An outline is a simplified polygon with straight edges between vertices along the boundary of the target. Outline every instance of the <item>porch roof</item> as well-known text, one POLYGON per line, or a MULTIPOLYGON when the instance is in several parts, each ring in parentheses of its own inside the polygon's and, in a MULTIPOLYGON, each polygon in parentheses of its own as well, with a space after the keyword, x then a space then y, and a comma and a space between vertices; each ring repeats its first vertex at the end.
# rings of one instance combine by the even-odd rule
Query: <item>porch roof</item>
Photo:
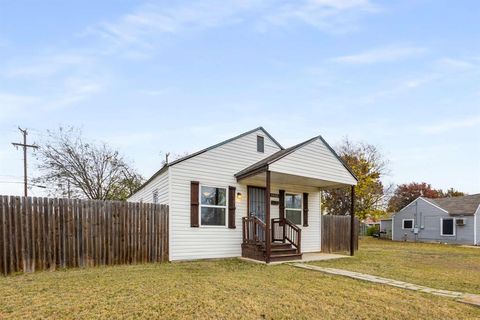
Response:
POLYGON ((251 182, 260 181, 264 181, 265 172, 269 169, 272 173, 272 182, 320 187, 329 187, 347 185, 355 185, 358 180, 351 170, 320 135, 313 138, 283 150, 277 152, 257 162, 235 174, 237 181, 251 182))

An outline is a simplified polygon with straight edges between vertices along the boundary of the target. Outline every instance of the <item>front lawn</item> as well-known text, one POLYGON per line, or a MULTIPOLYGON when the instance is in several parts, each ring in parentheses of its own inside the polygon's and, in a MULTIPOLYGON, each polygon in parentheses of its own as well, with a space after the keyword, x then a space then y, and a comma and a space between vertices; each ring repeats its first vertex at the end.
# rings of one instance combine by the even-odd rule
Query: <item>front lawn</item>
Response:
POLYGON ((467 248, 453 245, 418 243, 394 242, 387 240, 382 240, 366 237, 360 241, 360 249, 356 257, 312 263, 321 266, 346 269, 395 279, 435 288, 475 293, 480 293, 480 248, 467 248))
POLYGON ((260 319, 264 318, 287 319, 295 318, 306 319, 413 319, 480 318, 480 309, 448 299, 320 273, 301 269, 286 265, 266 266, 233 260, 105 267, 30 274, 0 278, 0 319, 37 318, 174 318, 260 319))

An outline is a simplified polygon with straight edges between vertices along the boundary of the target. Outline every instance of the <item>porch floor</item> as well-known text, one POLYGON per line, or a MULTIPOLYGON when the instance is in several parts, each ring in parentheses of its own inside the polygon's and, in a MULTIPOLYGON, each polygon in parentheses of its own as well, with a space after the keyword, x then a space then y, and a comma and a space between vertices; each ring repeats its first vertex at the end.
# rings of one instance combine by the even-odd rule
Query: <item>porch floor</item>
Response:
MULTIPOLYGON (((347 258, 351 257, 347 255, 336 254, 317 252, 312 252, 308 253, 303 253, 302 258, 301 260, 285 261, 271 262, 267 265, 274 265, 294 262, 299 263, 318 261, 330 260, 342 258, 347 258)), ((264 261, 263 261, 242 257, 238 258, 244 261, 262 264, 268 264, 264 261)))

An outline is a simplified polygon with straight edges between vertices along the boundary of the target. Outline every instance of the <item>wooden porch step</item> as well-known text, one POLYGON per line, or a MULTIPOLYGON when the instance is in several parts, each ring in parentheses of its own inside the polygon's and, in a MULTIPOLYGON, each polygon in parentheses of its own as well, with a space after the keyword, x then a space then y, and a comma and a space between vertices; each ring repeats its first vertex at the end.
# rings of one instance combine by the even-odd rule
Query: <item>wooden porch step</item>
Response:
POLYGON ((294 254, 298 251, 294 248, 290 247, 291 248, 285 248, 282 247, 278 248, 272 248, 271 250, 271 254, 272 256, 290 254, 294 254))
POLYGON ((289 261, 294 260, 298 260, 302 259, 302 253, 298 254, 294 253, 296 254, 290 254, 276 255, 272 255, 270 258, 270 262, 289 261))
POLYGON ((284 249, 288 249, 292 248, 292 245, 289 243, 273 242, 271 244, 272 251, 274 249, 280 248, 284 249))

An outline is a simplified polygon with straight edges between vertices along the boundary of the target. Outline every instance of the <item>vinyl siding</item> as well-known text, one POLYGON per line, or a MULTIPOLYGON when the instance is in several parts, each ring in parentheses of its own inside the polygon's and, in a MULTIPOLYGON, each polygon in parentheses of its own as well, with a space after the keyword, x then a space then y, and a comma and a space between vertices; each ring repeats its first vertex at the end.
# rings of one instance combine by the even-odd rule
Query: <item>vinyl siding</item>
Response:
POLYGON ((436 242, 459 244, 473 244, 474 240, 474 216, 458 216, 452 217, 447 213, 421 198, 419 198, 394 215, 393 235, 393 240, 400 241, 413 241, 436 242), (455 236, 441 236, 441 218, 464 218, 466 222, 465 226, 455 226, 455 236), (405 219, 414 219, 414 226, 419 228, 418 236, 414 234, 413 230, 406 230, 402 229, 402 221, 405 219))
POLYGON ((134 202, 138 202, 142 201, 148 203, 153 203, 153 191, 157 189, 158 193, 159 204, 169 204, 169 169, 158 176, 143 188, 130 197, 127 201, 134 202))
POLYGON ((264 131, 259 130, 194 157, 181 162, 170 167, 170 256, 170 260, 182 260, 208 258, 236 257, 241 255, 242 229, 241 218, 246 215, 247 207, 247 187, 237 183, 234 174, 281 149, 262 132, 264 131), (190 181, 199 181, 201 185, 222 187, 235 186, 243 196, 241 200, 237 200, 236 207, 236 229, 230 229, 226 227, 210 226, 203 226, 196 228, 190 228, 190 181), (258 134, 265 138, 265 153, 257 152, 257 145, 256 138, 258 134))
POLYGON ((276 172, 289 174, 298 176, 309 177, 331 182, 342 184, 356 185, 356 181, 349 172, 330 150, 320 139, 317 139, 275 162, 270 165, 270 170, 276 172))

